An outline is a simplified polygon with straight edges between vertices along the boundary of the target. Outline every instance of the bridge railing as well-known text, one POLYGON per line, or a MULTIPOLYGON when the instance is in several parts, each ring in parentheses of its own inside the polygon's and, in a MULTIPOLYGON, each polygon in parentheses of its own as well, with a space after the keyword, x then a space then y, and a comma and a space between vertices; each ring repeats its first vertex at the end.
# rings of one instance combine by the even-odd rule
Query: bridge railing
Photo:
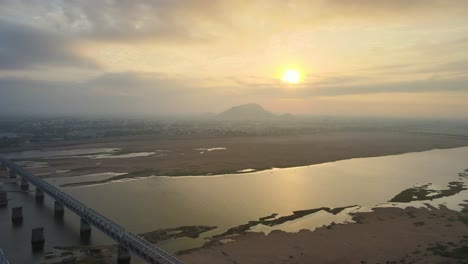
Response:
POLYGON ((8 259, 7 261, 6 257, 1 249, 0 250, 0 264, 9 264, 8 259))
POLYGON ((155 258, 160 261, 158 262, 152 262, 155 263, 182 263, 171 255, 156 247, 155 246, 144 239, 130 232, 126 232, 125 236, 128 240, 126 241, 132 245, 145 250, 148 255, 153 258, 155 258))
POLYGON ((155 264, 182 264, 182 262, 144 239, 130 232, 126 232, 124 228, 103 215, 95 211, 71 196, 63 192, 59 189, 38 177, 9 160, 0 157, 0 162, 16 172, 20 176, 42 190, 55 200, 61 203, 82 218, 103 232, 122 245, 126 247, 150 263, 155 264))

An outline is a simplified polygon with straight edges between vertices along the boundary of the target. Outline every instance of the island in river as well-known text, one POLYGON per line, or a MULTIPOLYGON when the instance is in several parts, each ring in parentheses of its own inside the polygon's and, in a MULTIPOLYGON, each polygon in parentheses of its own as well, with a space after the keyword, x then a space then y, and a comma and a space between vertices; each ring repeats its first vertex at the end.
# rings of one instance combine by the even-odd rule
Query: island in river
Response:
MULTIPOLYGON (((94 139, 70 142, 65 145, 51 143, 35 146, 45 152, 50 151, 59 153, 77 150, 93 150, 99 153, 89 154, 54 156, 33 156, 25 158, 18 154, 22 149, 17 149, 15 153, 6 153, 0 154, 21 161, 31 161, 40 162, 40 166, 26 167, 31 171, 45 178, 77 176, 110 172, 120 174, 97 182, 102 183, 115 180, 153 176, 213 175, 235 173, 246 169, 257 170, 302 166, 362 157, 372 157, 457 147, 468 146, 468 136, 450 136, 439 134, 421 134, 397 132, 334 132, 289 136, 271 136, 257 137, 253 136, 237 137, 189 138, 182 137, 174 138, 162 138, 143 136, 116 138, 106 138, 104 142, 94 139)), ((71 186, 94 184, 85 180, 83 183, 75 182, 71 186)))

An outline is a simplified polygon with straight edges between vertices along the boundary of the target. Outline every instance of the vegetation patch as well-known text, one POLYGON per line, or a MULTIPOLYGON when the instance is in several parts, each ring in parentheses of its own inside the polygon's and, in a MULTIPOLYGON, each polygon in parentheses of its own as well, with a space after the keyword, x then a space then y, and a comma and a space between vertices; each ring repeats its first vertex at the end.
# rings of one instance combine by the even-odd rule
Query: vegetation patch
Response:
POLYGON ((117 176, 112 177, 108 179, 92 181, 86 181, 73 183, 63 184, 59 186, 61 187, 75 187, 93 185, 98 184, 102 184, 118 180, 131 178, 144 177, 155 175, 158 173, 158 170, 148 169, 144 169, 146 170, 142 170, 129 173, 117 176))
POLYGON ((406 203, 414 201, 428 200, 432 200, 440 198, 454 195, 462 191, 467 189, 463 182, 450 182, 447 189, 441 190, 437 190, 439 191, 429 189, 430 184, 424 185, 423 186, 410 188, 403 191, 390 200, 389 202, 395 202, 406 203))
POLYGON ((260 217, 259 220, 262 221, 274 218, 279 214, 276 213, 274 213, 268 216, 260 217))
POLYGON ((321 211, 325 211, 336 215, 337 214, 348 208, 355 207, 356 205, 334 208, 323 207, 311 209, 295 211, 291 215, 283 216, 278 218, 272 219, 270 218, 276 217, 276 213, 269 216, 261 217, 257 220, 249 221, 248 223, 233 227, 228 230, 224 233, 213 236, 213 238, 219 238, 244 233, 254 226, 261 224, 268 226, 273 226, 277 225, 303 217, 307 215, 315 213, 321 211))
POLYGON ((462 240, 460 246, 458 246, 454 243, 449 243, 445 245, 439 243, 434 246, 427 248, 427 250, 432 252, 435 255, 442 256, 442 257, 458 259, 464 260, 468 259, 468 244, 466 240, 462 240))
POLYGON ((468 216, 459 216, 459 220, 466 225, 468 225, 468 216))
POLYGON ((146 233, 140 235, 149 242, 154 244, 160 241, 181 237, 198 238, 200 234, 217 228, 216 226, 181 226, 181 227, 166 229, 161 229, 146 233))
POLYGON ((416 218, 415 213, 414 211, 410 211, 406 213, 408 214, 407 215, 411 218, 416 218))

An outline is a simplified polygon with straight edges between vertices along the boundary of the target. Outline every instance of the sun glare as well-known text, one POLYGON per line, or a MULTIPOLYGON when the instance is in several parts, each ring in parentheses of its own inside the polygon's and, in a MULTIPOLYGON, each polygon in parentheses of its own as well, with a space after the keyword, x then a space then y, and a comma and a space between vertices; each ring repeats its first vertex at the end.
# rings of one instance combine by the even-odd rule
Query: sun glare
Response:
POLYGON ((300 80, 300 73, 298 70, 294 69, 288 69, 286 70, 285 70, 282 76, 282 80, 285 82, 290 83, 298 83, 300 80))

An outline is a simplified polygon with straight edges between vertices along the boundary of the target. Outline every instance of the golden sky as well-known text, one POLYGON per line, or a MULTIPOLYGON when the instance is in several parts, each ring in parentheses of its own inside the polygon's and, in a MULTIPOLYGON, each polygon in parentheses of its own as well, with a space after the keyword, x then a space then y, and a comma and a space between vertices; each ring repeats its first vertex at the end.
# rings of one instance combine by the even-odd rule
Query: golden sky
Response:
POLYGON ((7 1, 0 1, 0 73, 1 111, 8 113, 136 113, 177 114, 221 111, 235 104, 256 102, 275 112, 287 112, 301 114, 466 117, 468 96, 468 1, 406 0, 383 1, 363 0, 282 1, 270 0, 235 1, 177 0, 143 1, 7 1), (296 69, 301 75, 300 82, 294 85, 280 80, 286 69, 296 69))

